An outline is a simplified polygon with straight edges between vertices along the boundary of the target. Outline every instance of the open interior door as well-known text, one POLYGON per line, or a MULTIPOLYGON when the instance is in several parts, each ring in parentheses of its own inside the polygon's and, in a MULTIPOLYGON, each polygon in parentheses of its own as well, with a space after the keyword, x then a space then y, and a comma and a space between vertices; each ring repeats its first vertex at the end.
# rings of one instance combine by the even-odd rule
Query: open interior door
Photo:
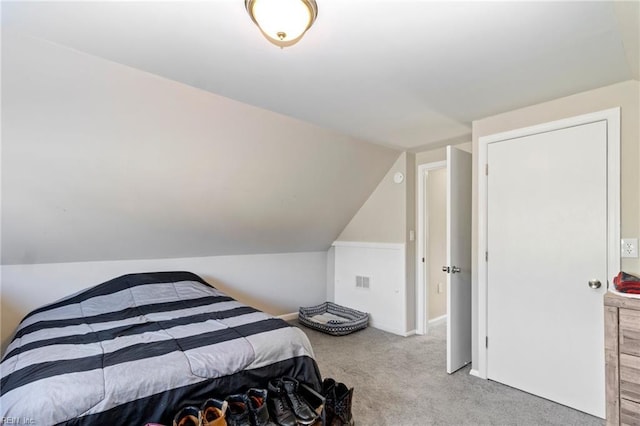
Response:
POLYGON ((471 189, 472 181, 472 157, 470 153, 448 146, 447 151, 447 264, 442 268, 447 273, 447 372, 452 373, 471 362, 472 358, 471 311, 471 251, 472 195, 471 189))

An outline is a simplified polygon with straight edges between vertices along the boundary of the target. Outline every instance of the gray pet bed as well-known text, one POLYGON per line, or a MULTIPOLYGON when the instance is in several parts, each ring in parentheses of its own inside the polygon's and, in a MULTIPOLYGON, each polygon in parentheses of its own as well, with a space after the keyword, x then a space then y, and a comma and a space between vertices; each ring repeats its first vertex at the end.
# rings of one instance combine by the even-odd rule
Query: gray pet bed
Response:
POLYGON ((331 335, 338 336, 344 335, 366 328, 368 324, 369 314, 329 302, 325 302, 319 305, 310 307, 301 307, 299 310, 299 315, 298 319, 300 323, 308 327, 331 335))

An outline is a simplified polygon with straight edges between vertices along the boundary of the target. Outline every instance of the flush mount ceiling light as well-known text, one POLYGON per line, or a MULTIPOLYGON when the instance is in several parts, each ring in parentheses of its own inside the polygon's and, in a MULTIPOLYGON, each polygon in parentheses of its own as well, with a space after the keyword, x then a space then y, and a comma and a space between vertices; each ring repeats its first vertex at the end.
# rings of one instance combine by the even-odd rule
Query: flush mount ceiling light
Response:
POLYGON ((245 0, 245 6, 252 19, 259 28, 268 41, 282 48, 294 45, 301 39, 314 22, 317 16, 317 5, 315 0, 245 0))

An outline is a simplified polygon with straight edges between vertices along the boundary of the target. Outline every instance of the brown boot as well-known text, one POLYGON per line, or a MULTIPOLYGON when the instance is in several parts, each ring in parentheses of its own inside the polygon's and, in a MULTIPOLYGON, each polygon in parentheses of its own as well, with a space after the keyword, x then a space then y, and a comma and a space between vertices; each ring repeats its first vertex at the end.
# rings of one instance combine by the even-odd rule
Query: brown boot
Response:
POLYGON ((206 400, 203 404, 201 408, 201 414, 202 426, 227 426, 225 416, 227 408, 227 401, 222 401, 215 399, 211 398, 206 400))

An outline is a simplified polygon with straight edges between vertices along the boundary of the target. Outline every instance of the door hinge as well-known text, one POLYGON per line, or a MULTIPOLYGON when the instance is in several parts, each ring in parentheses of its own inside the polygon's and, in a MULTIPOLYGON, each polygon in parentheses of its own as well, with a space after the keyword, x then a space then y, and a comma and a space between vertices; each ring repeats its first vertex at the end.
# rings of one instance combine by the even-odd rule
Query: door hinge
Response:
POLYGON ((485 166, 485 175, 489 176, 488 175, 489 171, 489 167, 487 163, 485 166))
POLYGON ((488 336, 486 336, 485 341, 485 347, 488 348, 488 336))
POLYGON ((488 251, 485 251, 485 261, 488 262, 488 251))

